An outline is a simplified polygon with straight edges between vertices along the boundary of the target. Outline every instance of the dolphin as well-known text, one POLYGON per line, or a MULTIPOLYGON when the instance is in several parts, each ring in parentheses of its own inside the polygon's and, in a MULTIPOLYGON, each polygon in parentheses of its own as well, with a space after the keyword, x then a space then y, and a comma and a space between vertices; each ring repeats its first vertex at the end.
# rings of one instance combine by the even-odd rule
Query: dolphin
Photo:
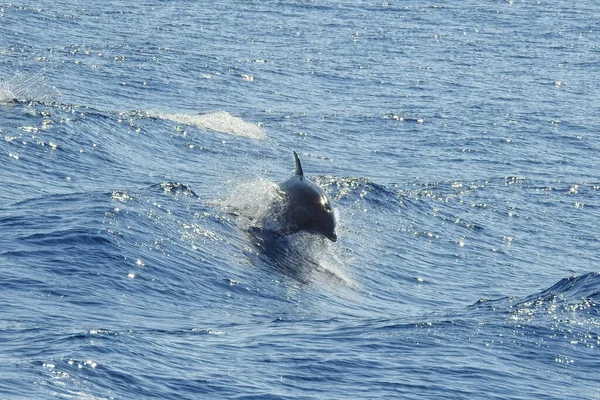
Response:
POLYGON ((279 188, 283 193, 287 201, 287 217, 288 227, 285 233, 292 233, 300 231, 306 231, 310 233, 322 235, 334 242, 338 240, 335 232, 336 224, 336 218, 330 200, 323 190, 316 184, 304 176, 301 163, 295 150, 293 153, 295 160, 295 172, 290 178, 279 184, 279 188))

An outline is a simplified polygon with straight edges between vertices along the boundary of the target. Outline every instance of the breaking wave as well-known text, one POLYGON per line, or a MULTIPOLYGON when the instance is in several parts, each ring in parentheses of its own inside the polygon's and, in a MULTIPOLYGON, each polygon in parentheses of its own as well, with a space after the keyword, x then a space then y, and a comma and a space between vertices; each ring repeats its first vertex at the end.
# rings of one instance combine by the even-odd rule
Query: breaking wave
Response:
POLYGON ((181 124, 198 127, 199 128, 232 135, 246 137, 254 139, 267 139, 266 131, 261 126, 244 121, 242 118, 234 116, 225 111, 217 111, 204 114, 165 113, 146 111, 146 116, 150 118, 155 118, 172 121, 181 124))

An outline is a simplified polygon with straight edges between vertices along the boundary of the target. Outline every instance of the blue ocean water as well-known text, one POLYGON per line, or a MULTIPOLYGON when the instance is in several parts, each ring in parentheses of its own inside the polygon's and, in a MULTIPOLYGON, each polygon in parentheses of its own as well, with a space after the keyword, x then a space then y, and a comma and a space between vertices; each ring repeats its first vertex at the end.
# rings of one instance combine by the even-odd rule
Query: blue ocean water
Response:
POLYGON ((600 4, 589 1, 465 1, 446 5, 414 0, 398 3, 338 0, 97 2, 43 1, 0 4, 0 398, 126 399, 131 398, 190 399, 206 398, 331 399, 364 398, 448 399, 600 399, 599 351, 600 341, 600 174, 600 85, 600 4), (293 172, 292 150, 299 152, 306 173, 331 196, 340 222, 336 244, 305 233, 272 239, 256 234, 255 228, 272 222, 273 187, 293 172))

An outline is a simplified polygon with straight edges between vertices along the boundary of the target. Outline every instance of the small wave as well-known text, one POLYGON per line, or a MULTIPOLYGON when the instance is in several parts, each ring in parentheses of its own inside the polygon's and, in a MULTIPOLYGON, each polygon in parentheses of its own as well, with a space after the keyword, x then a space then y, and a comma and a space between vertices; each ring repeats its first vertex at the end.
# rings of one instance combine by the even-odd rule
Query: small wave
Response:
POLYGON ((50 86, 45 82, 45 78, 42 71, 32 75, 30 75, 18 72, 8 79, 0 79, 0 104, 8 104, 17 102, 32 101, 36 101, 44 103, 53 101, 61 93, 55 88, 50 86))
POLYGON ((161 182, 153 186, 163 189, 165 193, 169 193, 174 194, 181 193, 193 197, 198 198, 198 195, 191 189, 190 185, 184 183, 172 182, 161 182))
POLYGON ((330 191, 334 200, 339 201, 346 200, 355 201, 361 199, 376 206, 398 206, 402 201, 398 193, 382 185, 376 184, 367 178, 359 177, 316 177, 314 181, 326 190, 330 191))
POLYGON ((578 276, 572 276, 568 278, 564 278, 551 287, 539 293, 527 297, 515 304, 514 308, 530 308, 528 307, 554 308, 558 305, 562 305, 565 308, 576 310, 582 305, 595 305, 595 301, 600 301, 600 273, 588 273, 578 276))
POLYGON ((513 298, 505 297, 493 300, 482 299, 469 307, 474 310, 488 310, 493 311, 497 310, 507 312, 512 320, 520 322, 530 322, 550 318, 552 325, 560 324, 573 325, 599 324, 598 315, 599 311, 598 304, 600 300, 600 273, 588 273, 581 275, 562 279, 551 287, 523 298, 513 298))
POLYGON ((194 115, 178 113, 173 114, 167 113, 160 113, 146 110, 145 115, 150 118, 155 118, 172 121, 178 123, 186 125, 195 126, 199 128, 232 135, 245 137, 262 140, 267 138, 266 132, 261 126, 244 121, 242 118, 234 116, 225 111, 217 111, 205 114, 198 114, 194 115))

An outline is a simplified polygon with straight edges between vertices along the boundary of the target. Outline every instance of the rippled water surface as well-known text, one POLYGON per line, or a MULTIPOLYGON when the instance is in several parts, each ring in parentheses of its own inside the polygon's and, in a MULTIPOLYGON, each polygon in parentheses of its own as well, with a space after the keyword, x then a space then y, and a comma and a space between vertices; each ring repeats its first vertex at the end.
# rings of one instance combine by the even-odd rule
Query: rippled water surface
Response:
POLYGON ((136 2, 41 1, 0 4, 0 398, 159 399, 235 398, 600 399, 598 364, 600 340, 600 218, 599 5, 594 2, 466 1, 460 3, 317 1, 136 2), (280 238, 264 228, 277 221, 277 185, 293 172, 292 149, 299 153, 306 174, 330 195, 338 217, 337 243, 304 232, 280 238))

